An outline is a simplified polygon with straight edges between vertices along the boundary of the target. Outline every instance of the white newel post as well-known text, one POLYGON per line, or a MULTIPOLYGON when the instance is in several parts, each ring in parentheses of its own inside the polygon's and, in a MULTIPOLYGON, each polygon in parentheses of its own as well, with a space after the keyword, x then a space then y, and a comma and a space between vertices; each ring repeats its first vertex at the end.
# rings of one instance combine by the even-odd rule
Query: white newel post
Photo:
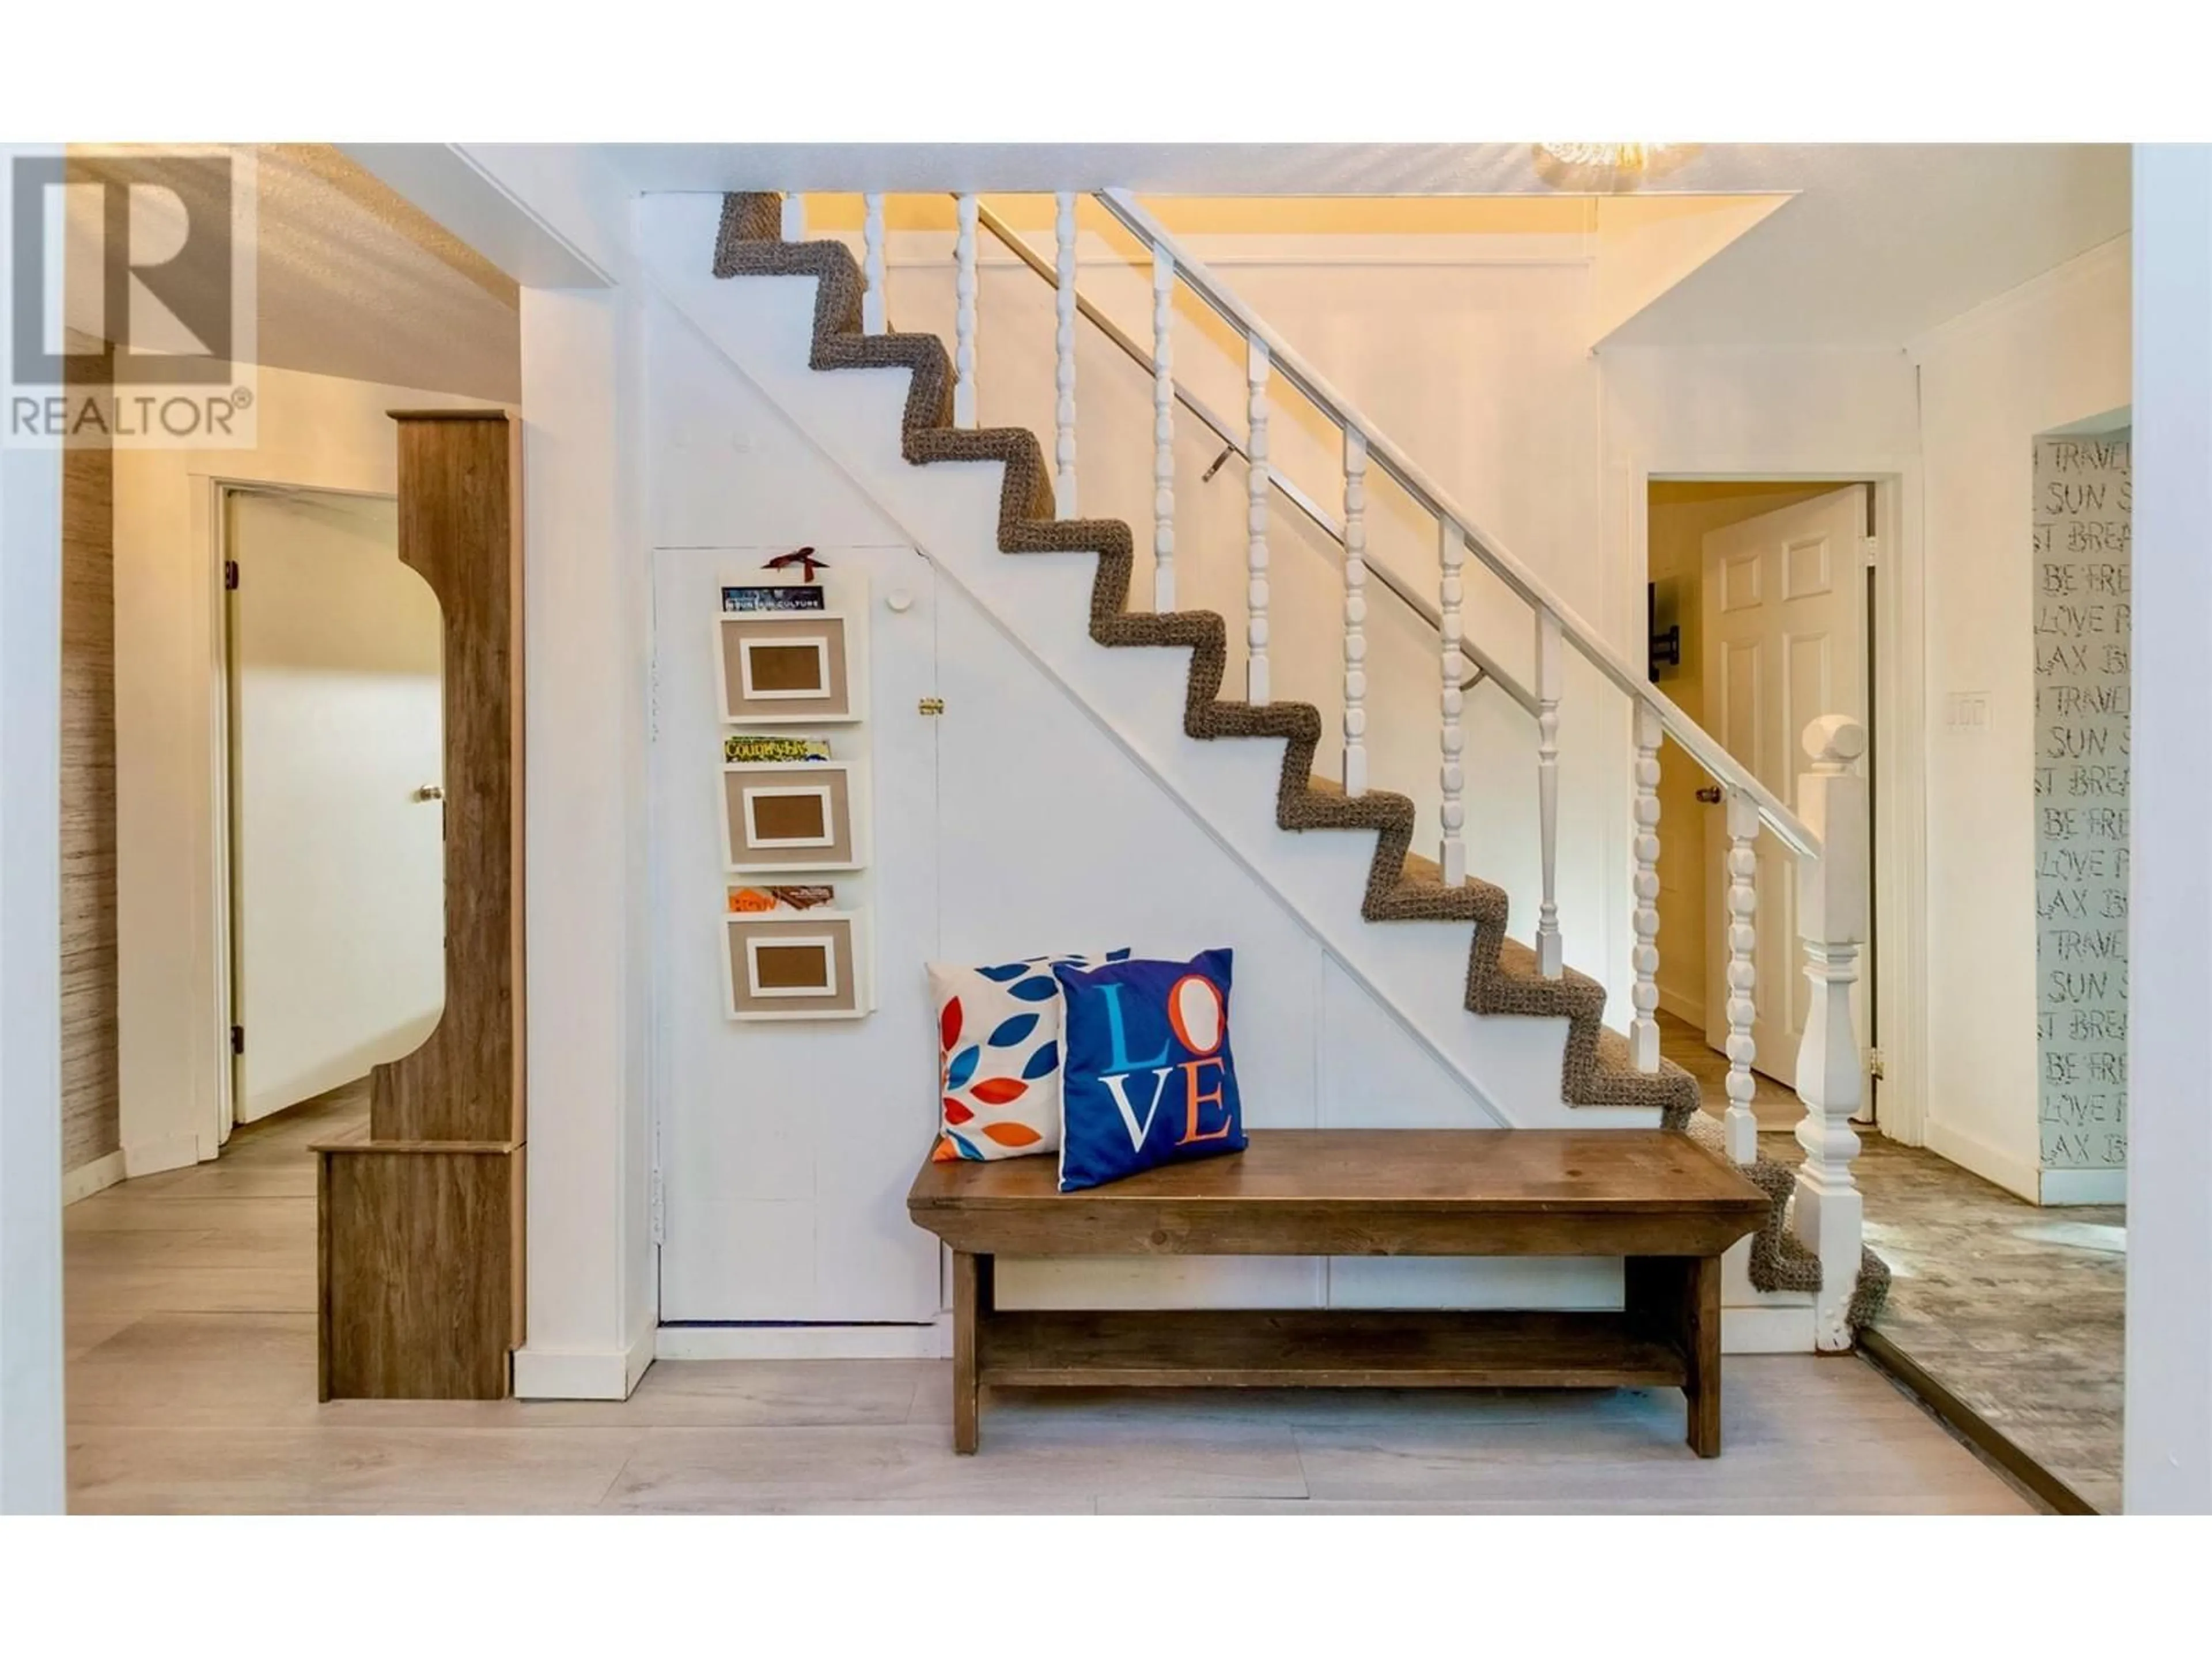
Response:
POLYGON ((1756 1087, 1751 1067, 1757 1051, 1752 1033, 1755 1018, 1755 842, 1759 826, 1757 804, 1741 789, 1729 790, 1726 808, 1729 850, 1726 859, 1729 960, 1726 977, 1729 1035, 1725 1052, 1729 1063, 1725 1088, 1729 1103, 1723 1117, 1726 1149, 1731 1160, 1750 1164, 1757 1159, 1757 1124, 1751 1107, 1756 1087))
POLYGON ((1255 707, 1270 702, 1268 662, 1269 552, 1266 534, 1269 486, 1267 388, 1270 368, 1270 351, 1266 343, 1255 335, 1248 338, 1248 669, 1247 700, 1255 707))
POLYGON ((1656 1024, 1659 915, 1657 910, 1660 804, 1657 791, 1660 777, 1658 753, 1664 733, 1660 716, 1650 705, 1638 702, 1637 714, 1637 757, 1634 773, 1635 939, 1632 955, 1635 977, 1632 995, 1634 1012, 1631 1030, 1634 1064, 1643 1073, 1656 1072, 1659 1063, 1659 1034, 1656 1024))
POLYGON ((1438 860, 1446 887, 1463 885, 1467 874, 1462 794, 1464 781, 1462 719, 1467 670, 1462 647, 1463 565, 1466 551, 1463 532, 1449 518, 1439 520, 1441 723, 1440 731, 1440 839, 1438 860))
POLYGON ((887 331, 887 317, 884 288, 884 200, 881 193, 864 193, 864 295, 862 303, 863 331, 869 335, 880 335, 887 331))
POLYGON ((1062 191, 1056 195, 1055 465, 1054 495, 1056 517, 1069 520, 1078 516, 1076 475, 1076 357, 1077 242, 1076 198, 1073 192, 1062 191))
POLYGON ((1556 860, 1558 830, 1558 739, 1564 665, 1562 628, 1555 612, 1540 608, 1536 614, 1535 660, 1538 708, 1538 764, 1541 892, 1536 944, 1540 972, 1548 978, 1558 978, 1563 974, 1563 943, 1559 925, 1556 884, 1556 860))
POLYGON ((1167 614, 1175 611, 1174 543, 1174 385, 1172 376, 1172 319, 1176 269, 1172 253, 1157 245, 1152 248, 1154 412, 1153 503, 1154 601, 1156 613, 1167 614))
POLYGON ((1367 788, 1365 636, 1366 532, 1365 521, 1367 447, 1364 434, 1348 425, 1344 431, 1345 504, 1343 780, 1347 798, 1363 797, 1367 788))
POLYGON ((1867 746, 1864 728, 1848 716, 1831 714, 1810 722, 1802 740, 1814 767, 1799 777, 1797 811, 1820 843, 1820 856, 1799 860, 1799 924, 1812 995, 1798 1059, 1796 1083, 1805 1112, 1796 1135, 1804 1152, 1793 1213, 1794 1232, 1820 1259, 1823 1282, 1815 1311, 1815 1346, 1828 1352, 1847 1349, 1852 1341, 1845 1316, 1860 1268, 1863 1203, 1850 1166, 1861 1145, 1850 1123, 1862 1100, 1862 1064, 1850 1006, 1869 913, 1866 785, 1853 768, 1867 746))
POLYGON ((978 423, 975 380, 976 357, 976 234, 979 210, 978 197, 971 193, 959 195, 957 203, 956 277, 956 321, 954 425, 962 428, 975 428, 978 423))

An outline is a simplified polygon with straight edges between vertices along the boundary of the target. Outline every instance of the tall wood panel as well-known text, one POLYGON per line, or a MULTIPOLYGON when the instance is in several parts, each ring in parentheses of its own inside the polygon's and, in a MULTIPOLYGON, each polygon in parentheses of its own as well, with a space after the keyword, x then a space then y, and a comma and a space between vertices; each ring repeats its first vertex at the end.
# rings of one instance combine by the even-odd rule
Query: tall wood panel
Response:
POLYGON ((374 1069, 369 1138, 319 1148, 320 1384, 323 1397, 495 1398, 508 1392, 510 1352, 522 1341, 524 1074, 521 601, 518 427, 501 410, 398 411, 399 556, 429 584, 444 612, 446 996, 440 1024, 417 1050, 374 1069))
POLYGON ((426 579, 445 613, 447 997, 441 1023, 422 1048, 374 1071, 371 1131, 376 1139, 501 1141, 522 1139, 523 1076, 520 775, 522 726, 518 428, 501 413, 398 412, 398 544, 400 559, 426 579))

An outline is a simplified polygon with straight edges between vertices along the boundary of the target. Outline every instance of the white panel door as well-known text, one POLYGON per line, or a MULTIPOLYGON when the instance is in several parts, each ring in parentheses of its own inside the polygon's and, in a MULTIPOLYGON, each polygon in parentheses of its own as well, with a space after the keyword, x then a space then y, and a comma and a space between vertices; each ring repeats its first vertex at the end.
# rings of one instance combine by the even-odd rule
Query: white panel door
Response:
MULTIPOLYGON (((1806 764, 1799 740, 1808 722, 1827 712, 1866 718, 1865 571, 1861 546, 1868 522, 1868 487, 1853 485, 1712 532, 1704 537, 1702 569, 1705 725, 1761 782, 1794 808, 1796 778, 1806 764)), ((1756 847, 1755 1069, 1791 1087, 1810 994, 1799 961, 1795 858, 1771 832, 1762 830, 1756 847)), ((1707 1042, 1719 1049, 1727 1037, 1727 830, 1723 806, 1704 808, 1708 902, 1707 1042)))
POLYGON ((714 646, 721 586, 769 581, 760 567, 789 547, 661 549, 653 554, 652 834, 656 1028, 654 1085, 662 1187, 660 1316, 663 1322, 929 1322, 942 1308, 937 1241, 908 1219, 904 1198, 937 1124, 935 1030, 923 965, 938 950, 936 721, 917 706, 936 692, 933 569, 911 549, 821 546, 832 573, 865 586, 867 717, 860 724, 762 727, 769 733, 827 738, 835 759, 864 769, 872 822, 865 869, 791 875, 787 883, 833 886, 836 908, 863 911, 874 970, 875 1010, 862 1018, 732 1021, 721 953, 729 889, 777 879, 728 873, 723 832, 723 736, 752 728, 721 723, 714 646))
POLYGON ((394 501, 341 495, 239 494, 228 497, 227 553, 239 570, 229 608, 232 951, 234 1018, 244 1036, 234 1073, 234 1119, 247 1122, 348 1082, 417 1048, 436 1024, 445 1002, 441 609, 427 583, 398 560, 394 501))

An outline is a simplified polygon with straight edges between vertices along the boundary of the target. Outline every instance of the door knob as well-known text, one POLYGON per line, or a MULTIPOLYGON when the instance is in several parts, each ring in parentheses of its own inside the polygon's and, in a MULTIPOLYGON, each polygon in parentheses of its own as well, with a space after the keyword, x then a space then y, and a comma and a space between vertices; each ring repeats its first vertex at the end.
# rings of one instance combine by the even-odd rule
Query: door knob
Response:
POLYGON ((1715 784, 1699 787, 1696 792, 1696 798, 1702 803, 1708 805, 1719 805, 1724 796, 1721 787, 1715 784))
POLYGON ((414 798, 419 802, 428 802, 442 800, 446 793, 441 785, 434 783, 419 787, 414 793, 414 798))

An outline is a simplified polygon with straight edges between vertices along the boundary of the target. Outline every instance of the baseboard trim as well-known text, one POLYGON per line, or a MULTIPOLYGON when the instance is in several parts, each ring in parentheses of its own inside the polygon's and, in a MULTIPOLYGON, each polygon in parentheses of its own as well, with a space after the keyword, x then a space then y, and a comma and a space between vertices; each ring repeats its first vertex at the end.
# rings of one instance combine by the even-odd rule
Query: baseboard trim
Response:
POLYGON ((62 1201, 66 1206, 126 1179, 125 1153, 119 1148, 64 1172, 62 1182, 62 1201))
POLYGON ((125 1146, 121 1151, 126 1180, 193 1165, 202 1161, 199 1139, 196 1134, 185 1133, 125 1146))
POLYGON ((654 1352, 659 1361, 725 1359, 839 1359, 946 1358, 952 1352, 950 1316, 942 1315, 930 1324, 796 1325, 751 1324, 675 1324, 659 1327, 654 1352))
POLYGON ((1775 1306, 1723 1307, 1722 1317, 1722 1352, 1727 1354, 1810 1353, 1815 1350, 1815 1325, 1814 1310, 1808 1300, 1802 1305, 1775 1306))
POLYGON ((2096 1515, 2099 1510, 1929 1374, 1877 1329, 1869 1327, 1857 1333, 1857 1350, 1865 1358, 1918 1398, 1927 1408, 2056 1513, 2068 1515, 2096 1515))
POLYGON ((2126 1200, 2126 1171, 2124 1167, 2114 1168, 2042 1170, 2039 1185, 2039 1202, 2045 1206, 2102 1205, 2124 1204, 2126 1200))
POLYGON ((1923 1146, 2031 1203, 2039 1202, 2041 1170, 2031 1163, 2006 1155, 1979 1138, 1932 1119, 1924 1124, 1923 1146))
POLYGON ((1706 1013, 1705 1004, 1702 998, 1694 998, 1669 989, 1662 985, 1657 988, 1660 1009, 1693 1026, 1702 1036, 1705 1030, 1706 1013))
POLYGON ((513 1355, 513 1394, 522 1400, 627 1400, 655 1357, 655 1330, 649 1325, 625 1349, 556 1351, 526 1346, 513 1355))

